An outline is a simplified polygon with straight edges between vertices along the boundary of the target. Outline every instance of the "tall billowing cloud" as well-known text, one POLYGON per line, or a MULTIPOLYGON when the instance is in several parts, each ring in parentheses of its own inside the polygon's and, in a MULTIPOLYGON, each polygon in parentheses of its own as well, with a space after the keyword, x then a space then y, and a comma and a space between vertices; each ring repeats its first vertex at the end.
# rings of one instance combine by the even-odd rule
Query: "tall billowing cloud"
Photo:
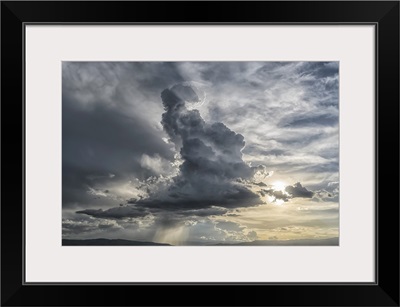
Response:
MULTIPOLYGON (((199 111, 190 107, 201 101, 194 86, 186 84, 178 84, 162 91, 161 98, 165 111, 162 115, 161 123, 177 153, 176 158, 179 162, 178 170, 174 176, 163 175, 163 164, 160 157, 142 156, 141 164, 144 168, 155 170, 160 176, 151 177, 143 183, 142 187, 147 193, 146 197, 128 199, 127 203, 106 210, 100 209, 86 209, 75 212, 92 218, 103 219, 123 220, 129 219, 131 223, 139 223, 142 218, 153 222, 154 233, 152 240, 177 244, 181 244, 187 240, 189 228, 205 232, 218 234, 221 238, 237 239, 241 241, 253 239, 257 237, 256 231, 247 231, 245 227, 232 222, 212 222, 209 217, 222 216, 232 209, 258 205, 263 203, 259 195, 250 190, 245 183, 252 182, 254 175, 258 178, 265 170, 262 166, 252 167, 243 161, 241 150, 245 147, 244 137, 231 130, 221 122, 207 123, 201 116, 199 111), (221 229, 220 225, 229 225, 235 227, 234 231, 221 229)), ((203 238, 213 237, 209 235, 203 238)))
POLYGON ((241 151, 245 145, 243 136, 232 131, 222 123, 206 123, 197 109, 190 109, 186 106, 197 102, 201 99, 196 92, 196 88, 188 84, 178 84, 169 89, 165 89, 160 95, 166 112, 162 114, 162 124, 164 129, 180 154, 181 163, 179 167, 179 173, 168 188, 168 192, 163 195, 153 195, 136 203, 141 206, 157 207, 187 210, 207 208, 213 206, 218 206, 226 208, 244 207, 261 203, 259 196, 237 181, 251 178, 254 174, 256 169, 251 167, 243 161, 241 151))
MULTIPOLYGON (((182 216, 189 216, 204 217, 214 215, 223 215, 230 209, 257 205, 263 203, 258 195, 245 186, 242 182, 251 180, 255 174, 264 171, 262 167, 251 167, 243 161, 241 151, 245 145, 244 137, 231 130, 222 123, 206 123, 197 109, 191 109, 190 106, 202 101, 197 92, 197 88, 190 84, 182 83, 162 91, 161 98, 165 111, 162 115, 161 123, 179 155, 180 164, 178 174, 168 180, 168 183, 163 185, 161 189, 152 189, 161 181, 156 179, 147 181, 144 185, 148 195, 139 199, 129 199, 126 206, 112 208, 104 211, 93 209, 82 210, 76 212, 99 218, 106 218, 143 217, 154 213, 162 223, 174 224, 182 220, 182 216)), ((145 155, 141 161, 148 163, 149 158, 145 155)))

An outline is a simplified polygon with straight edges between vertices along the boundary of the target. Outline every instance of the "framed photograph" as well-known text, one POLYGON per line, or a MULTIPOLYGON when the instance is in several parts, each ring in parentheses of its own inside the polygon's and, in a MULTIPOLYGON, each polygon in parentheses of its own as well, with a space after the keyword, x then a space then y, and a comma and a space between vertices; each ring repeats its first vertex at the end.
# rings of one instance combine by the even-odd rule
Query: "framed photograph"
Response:
POLYGON ((332 2, 328 1, 186 2, 151 1, 31 2, 1 2, 2 45, 2 107, 1 304, 5 306, 212 306, 399 306, 399 1, 378 1, 332 2))

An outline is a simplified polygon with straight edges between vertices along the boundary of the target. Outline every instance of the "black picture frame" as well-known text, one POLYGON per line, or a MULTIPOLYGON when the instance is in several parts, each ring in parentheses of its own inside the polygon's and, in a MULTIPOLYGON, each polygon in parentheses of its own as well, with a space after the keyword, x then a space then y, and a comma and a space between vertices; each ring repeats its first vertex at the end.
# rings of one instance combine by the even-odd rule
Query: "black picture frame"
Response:
POLYGON ((1 9, 1 179, 1 306, 181 306, 392 306, 399 306, 399 1, 295 1, 261 1, 251 2, 229 1, 177 2, 91 1, 87 2, 65 1, 2 1, 1 9), (181 283, 165 284, 159 283, 137 284, 25 284, 23 275, 24 261, 23 224, 24 184, 24 27, 28 23, 59 24, 79 23, 86 24, 117 23, 216 24, 374 24, 376 32, 376 180, 376 283, 339 283, 292 284, 285 283, 181 283))

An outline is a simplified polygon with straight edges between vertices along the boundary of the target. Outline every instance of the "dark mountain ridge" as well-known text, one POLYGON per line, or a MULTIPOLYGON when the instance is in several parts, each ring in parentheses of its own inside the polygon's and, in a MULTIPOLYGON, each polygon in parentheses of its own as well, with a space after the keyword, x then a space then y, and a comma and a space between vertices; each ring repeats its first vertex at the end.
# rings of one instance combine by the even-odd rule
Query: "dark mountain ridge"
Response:
POLYGON ((169 244, 164 243, 160 243, 140 241, 135 241, 120 239, 108 239, 100 238, 98 239, 91 239, 79 240, 63 239, 62 241, 62 245, 65 246, 169 246, 169 244))

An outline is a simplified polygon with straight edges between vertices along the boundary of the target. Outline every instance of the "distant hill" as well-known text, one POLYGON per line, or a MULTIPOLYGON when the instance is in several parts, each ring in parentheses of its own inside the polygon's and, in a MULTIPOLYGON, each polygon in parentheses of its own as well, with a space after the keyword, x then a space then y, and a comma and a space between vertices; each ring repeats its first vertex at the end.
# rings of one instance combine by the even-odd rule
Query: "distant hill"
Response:
POLYGON ((135 241, 120 239, 108 239, 101 238, 97 239, 75 240, 65 239, 62 240, 62 245, 65 246, 169 246, 170 244, 157 243, 151 242, 135 241))
MULTIPOLYGON (((210 244, 204 245, 199 242, 187 242, 186 246, 197 246, 201 245, 206 246, 339 246, 339 240, 338 236, 333 238, 321 239, 309 239, 287 240, 258 240, 250 242, 231 243, 226 243, 210 244)), ((140 241, 135 241, 120 239, 108 239, 100 238, 98 239, 77 240, 63 239, 62 242, 62 246, 171 246, 171 244, 140 241)))
POLYGON ((287 240, 258 240, 250 242, 232 243, 220 243, 215 245, 220 246, 339 246, 339 240, 338 236, 333 238, 321 239, 309 239, 287 240))

